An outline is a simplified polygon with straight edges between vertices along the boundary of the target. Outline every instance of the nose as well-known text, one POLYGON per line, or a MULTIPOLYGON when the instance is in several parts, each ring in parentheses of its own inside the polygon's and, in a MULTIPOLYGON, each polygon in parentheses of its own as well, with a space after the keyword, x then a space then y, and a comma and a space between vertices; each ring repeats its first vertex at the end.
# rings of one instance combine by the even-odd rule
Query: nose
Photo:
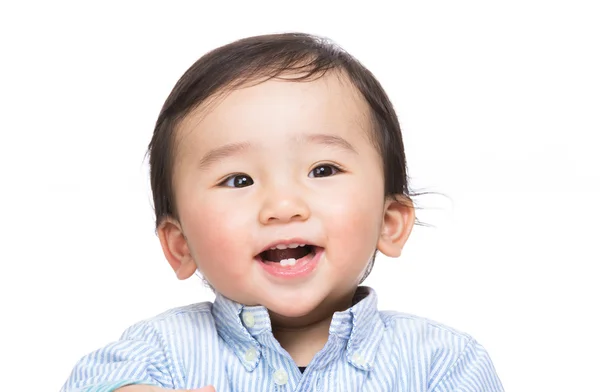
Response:
POLYGON ((298 190, 288 189, 276 189, 272 186, 266 193, 262 207, 259 213, 259 219, 262 224, 286 223, 294 221, 303 221, 309 218, 310 214, 310 209, 304 198, 298 190))

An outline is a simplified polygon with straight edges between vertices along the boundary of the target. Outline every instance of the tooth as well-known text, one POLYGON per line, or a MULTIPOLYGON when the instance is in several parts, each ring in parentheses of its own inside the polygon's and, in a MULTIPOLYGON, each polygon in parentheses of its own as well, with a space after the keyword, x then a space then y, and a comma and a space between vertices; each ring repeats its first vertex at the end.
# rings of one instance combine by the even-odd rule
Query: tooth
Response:
POLYGON ((298 247, 299 245, 300 244, 291 243, 293 244, 289 244, 288 247, 288 248, 292 248, 293 249, 298 247))
POLYGON ((275 247, 271 247, 270 250, 274 250, 278 248, 275 247))
POLYGON ((287 246, 282 244, 279 244, 275 247, 280 250, 288 248, 287 247, 287 246))
POLYGON ((296 259, 292 258, 288 258, 290 259, 283 259, 280 261, 280 265, 283 266, 287 267, 288 266, 294 266, 296 263, 296 259))
POLYGON ((299 244, 300 247, 303 247, 307 244, 299 244))

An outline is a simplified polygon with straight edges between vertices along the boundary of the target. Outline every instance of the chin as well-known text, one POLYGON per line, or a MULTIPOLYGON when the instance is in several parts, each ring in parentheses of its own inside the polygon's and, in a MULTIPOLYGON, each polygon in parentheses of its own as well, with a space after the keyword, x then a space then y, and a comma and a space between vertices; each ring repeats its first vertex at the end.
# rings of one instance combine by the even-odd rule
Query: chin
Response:
POLYGON ((269 309, 271 313, 277 315, 278 318, 293 319, 301 319, 310 315, 311 311, 315 309, 296 309, 284 308, 282 309, 269 309))
POLYGON ((290 318, 298 318, 306 316, 313 312, 319 306, 321 302, 316 299, 300 298, 292 300, 266 304, 266 307, 272 312, 280 316, 290 318))

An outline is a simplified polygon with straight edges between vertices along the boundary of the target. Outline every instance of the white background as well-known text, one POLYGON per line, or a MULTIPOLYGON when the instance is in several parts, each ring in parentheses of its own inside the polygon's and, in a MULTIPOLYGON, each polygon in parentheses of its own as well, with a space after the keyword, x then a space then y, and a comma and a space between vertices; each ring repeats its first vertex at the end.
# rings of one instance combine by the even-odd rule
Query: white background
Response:
POLYGON ((127 326, 176 306, 213 298, 197 277, 179 283, 164 259, 155 236, 145 154, 160 107, 179 76, 204 52, 238 38, 256 34, 297 30, 329 36, 369 67, 388 91, 401 119, 413 188, 444 194, 419 198, 419 217, 436 228, 416 227, 400 260, 379 259, 367 283, 378 290, 382 308, 416 313, 470 333, 487 348, 507 391, 572 391, 596 389, 599 363, 598 283, 600 200, 599 117, 600 100, 599 15, 591 2, 496 2, 385 3, 371 0, 359 5, 321 1, 283 2, 198 2, 62 4, 51 2, 7 4, 0 7, 0 154, 2 223, 0 227, 0 369, 3 390, 58 391, 79 357, 116 339, 127 326))

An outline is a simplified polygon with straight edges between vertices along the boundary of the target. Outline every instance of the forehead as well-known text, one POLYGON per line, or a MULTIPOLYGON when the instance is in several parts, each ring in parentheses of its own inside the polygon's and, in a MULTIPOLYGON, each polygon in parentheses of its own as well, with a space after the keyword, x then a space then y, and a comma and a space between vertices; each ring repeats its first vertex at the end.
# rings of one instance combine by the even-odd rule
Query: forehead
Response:
POLYGON ((353 84, 343 75, 337 72, 331 72, 321 77, 308 81, 295 81, 291 79, 274 79, 242 87, 218 96, 201 105, 183 120, 177 132, 178 146, 178 153, 184 153, 212 148, 216 145, 242 141, 275 141, 281 138, 289 138, 301 133, 333 133, 356 143, 372 140, 372 124, 369 106, 353 84))

